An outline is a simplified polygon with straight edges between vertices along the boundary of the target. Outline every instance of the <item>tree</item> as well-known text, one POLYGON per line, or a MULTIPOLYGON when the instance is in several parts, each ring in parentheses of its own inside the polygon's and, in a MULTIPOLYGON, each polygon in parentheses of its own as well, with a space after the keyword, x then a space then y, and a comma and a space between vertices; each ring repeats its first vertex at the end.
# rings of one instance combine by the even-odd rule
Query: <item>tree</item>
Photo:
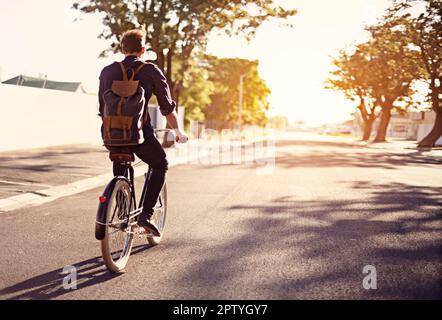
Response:
POLYGON ((363 122, 363 135, 362 140, 365 141, 370 139, 373 124, 377 117, 376 111, 378 106, 375 102, 375 98, 369 85, 370 70, 369 57, 367 57, 367 51, 366 44, 361 44, 352 50, 341 50, 338 56, 332 62, 334 69, 330 74, 330 78, 326 80, 326 88, 329 89, 341 91, 347 99, 354 101, 358 101, 357 109, 363 122))
POLYGON ((279 130, 286 130, 289 125, 289 121, 287 117, 279 115, 276 115, 268 119, 268 126, 274 129, 279 130))
POLYGON ((261 24, 270 19, 275 18, 284 20, 296 14, 296 10, 288 10, 275 4, 273 0, 256 1, 252 0, 208 0, 204 1, 196 0, 81 0, 73 3, 73 8, 86 13, 102 13, 105 30, 98 36, 101 38, 114 40, 109 49, 102 52, 102 56, 109 52, 117 52, 119 48, 119 37, 126 30, 144 26, 147 32, 147 42, 150 49, 156 53, 158 66, 164 71, 170 85, 173 97, 178 103, 180 91, 182 90, 185 74, 189 68, 193 53, 195 49, 204 49, 209 33, 213 31, 223 31, 229 34, 235 34, 244 35, 247 39, 251 39, 261 24), (180 61, 179 70, 172 72, 173 64, 176 60, 180 61))
POLYGON ((266 112, 269 108, 268 98, 270 90, 258 73, 258 61, 251 61, 243 59, 222 59, 212 56, 207 56, 206 61, 209 72, 209 76, 208 80, 214 84, 214 92, 210 97, 211 101, 210 105, 205 109, 205 116, 210 126, 214 129, 231 128, 239 121, 239 84, 241 75, 246 75, 243 81, 243 104, 241 120, 243 124, 265 126, 267 121, 266 112))
POLYGON ((204 112, 206 108, 211 102, 210 96, 214 93, 215 85, 209 80, 208 69, 198 61, 193 61, 191 66, 183 79, 183 88, 180 95, 181 104, 186 107, 185 120, 186 125, 192 121, 203 121, 205 118, 204 112))
POLYGON ((442 2, 434 0, 421 0, 405 1, 401 0, 396 2, 390 11, 390 16, 400 16, 403 22, 403 26, 407 31, 412 43, 419 49, 420 57, 420 63, 424 68, 423 79, 427 81, 429 86, 429 98, 432 108, 436 115, 435 122, 432 129, 426 137, 418 143, 418 147, 433 147, 438 139, 442 136, 442 106, 441 102, 442 88, 442 2), (414 5, 419 3, 425 5, 424 12, 420 13, 418 17, 412 17, 408 10, 414 5))
POLYGON ((367 42, 357 45, 353 53, 342 52, 333 62, 336 68, 331 74, 331 78, 326 81, 328 87, 334 89, 342 91, 348 98, 354 100, 358 99, 359 103, 358 109, 364 122, 364 141, 369 139, 372 126, 377 116, 376 109, 381 108, 380 122, 374 142, 380 142, 385 141, 387 130, 393 109, 403 112, 416 103, 413 99, 413 83, 421 77, 422 69, 419 64, 419 52, 410 47, 411 40, 405 28, 403 28, 404 18, 400 17, 394 17, 386 15, 380 23, 366 28, 372 36, 367 42))
POLYGON ((376 100, 376 104, 380 106, 382 112, 377 134, 373 142, 381 142, 385 141, 392 110, 396 109, 403 112, 413 105, 413 83, 421 77, 422 70, 419 64, 419 53, 409 46, 410 39, 406 31, 402 26, 404 22, 402 18, 393 18, 386 16, 382 22, 376 25, 366 28, 371 34, 371 38, 368 42, 366 47, 368 59, 370 67, 370 74, 368 86, 376 100))
POLYGON ((438 139, 442 136, 442 105, 441 101, 442 89, 442 2, 438 1, 428 1, 426 12, 422 14, 414 21, 415 31, 413 39, 416 44, 421 50, 421 57, 429 80, 430 96, 432 108, 436 114, 435 124, 429 134, 419 143, 419 147, 433 147, 438 139))

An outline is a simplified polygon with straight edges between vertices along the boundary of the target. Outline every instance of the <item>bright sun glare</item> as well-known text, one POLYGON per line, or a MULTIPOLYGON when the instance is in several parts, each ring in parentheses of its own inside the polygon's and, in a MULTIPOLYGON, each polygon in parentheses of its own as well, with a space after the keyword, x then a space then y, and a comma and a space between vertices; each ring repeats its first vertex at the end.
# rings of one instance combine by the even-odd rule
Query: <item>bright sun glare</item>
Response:
MULTIPOLYGON (((271 105, 270 115, 279 114, 287 116, 292 121, 304 121, 312 125, 341 121, 349 118, 355 107, 338 93, 329 91, 323 88, 330 66, 330 56, 346 45, 363 40, 365 36, 364 25, 374 21, 391 2, 387 0, 337 0, 333 1, 321 0, 280 0, 281 4, 288 8, 296 8, 299 14, 292 18, 294 29, 280 26, 278 22, 268 22, 261 26, 255 39, 249 44, 243 39, 214 34, 210 36, 208 51, 221 57, 238 57, 250 59, 258 59, 260 63, 260 73, 272 91, 270 99, 271 105)), ((13 34, 3 33, 1 42, 8 43, 8 50, 0 52, 0 62, 3 80, 21 73, 33 75, 44 74, 53 79, 73 81, 82 81, 89 91, 96 92, 98 73, 102 67, 115 59, 121 59, 120 55, 110 57, 106 59, 97 59, 98 54, 109 45, 106 41, 97 39, 101 27, 100 16, 85 16, 79 21, 71 23, 76 16, 69 8, 72 0, 59 0, 31 1, 1 1, 0 28, 9 29, 13 26, 17 32, 13 34)))

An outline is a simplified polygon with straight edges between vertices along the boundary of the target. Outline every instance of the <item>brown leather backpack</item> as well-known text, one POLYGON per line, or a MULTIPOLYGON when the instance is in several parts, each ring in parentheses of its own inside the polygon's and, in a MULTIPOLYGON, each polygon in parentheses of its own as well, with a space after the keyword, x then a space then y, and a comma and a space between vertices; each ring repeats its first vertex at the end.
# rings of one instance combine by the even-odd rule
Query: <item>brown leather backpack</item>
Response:
POLYGON ((148 120, 148 114, 147 105, 144 95, 144 89, 139 85, 139 81, 134 80, 137 73, 144 67, 145 63, 141 64, 136 70, 131 69, 132 73, 131 78, 128 80, 127 72, 123 64, 119 62, 122 72, 123 79, 113 81, 111 89, 104 92, 103 99, 105 104, 102 118, 103 122, 103 133, 102 138, 106 147, 126 147, 138 145, 144 143, 143 127, 148 120))

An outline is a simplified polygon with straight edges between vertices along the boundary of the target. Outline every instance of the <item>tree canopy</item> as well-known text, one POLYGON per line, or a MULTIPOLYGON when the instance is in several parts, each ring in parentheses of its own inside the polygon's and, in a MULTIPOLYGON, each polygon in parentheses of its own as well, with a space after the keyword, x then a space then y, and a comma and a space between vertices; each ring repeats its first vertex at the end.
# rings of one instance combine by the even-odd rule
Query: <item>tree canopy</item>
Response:
POLYGON ((212 56, 206 56, 206 62, 209 73, 209 79, 214 85, 214 91, 210 96, 211 102, 205 110, 205 115, 211 128, 221 129, 224 128, 230 128, 239 121, 239 94, 240 76, 244 74, 243 87, 243 103, 241 119, 243 125, 256 125, 265 126, 267 119, 266 112, 269 108, 269 103, 268 98, 270 91, 263 79, 259 76, 258 69, 259 62, 242 59, 222 59, 212 56))
POLYGON ((276 4, 274 0, 209 0, 205 1, 195 0, 78 0, 73 4, 73 8, 87 14, 98 13, 102 15, 104 30, 99 34, 99 38, 111 40, 111 45, 102 52, 100 56, 104 56, 110 52, 118 52, 120 36, 127 30, 135 28, 144 28, 147 34, 146 41, 148 50, 155 52, 157 58, 155 62, 165 73, 175 102, 186 106, 186 120, 201 120, 205 118, 220 122, 236 121, 237 117, 238 82, 239 76, 237 67, 245 71, 253 70, 247 77, 244 87, 245 95, 243 114, 243 124, 265 124, 265 111, 268 107, 267 97, 269 90, 263 81, 257 74, 257 61, 250 64, 245 60, 239 61, 218 60, 214 57, 208 58, 206 62, 211 67, 201 66, 200 57, 204 55, 208 37, 212 32, 225 33, 229 35, 239 35, 251 40, 262 23, 274 19, 281 21, 283 25, 291 27, 288 18, 296 14, 296 9, 287 9, 276 4), (228 74, 222 70, 226 66, 233 74, 228 74), (252 90, 256 90, 256 94, 252 94, 252 90))
POLYGON ((371 80, 370 69, 370 64, 367 59, 367 44, 361 44, 354 48, 350 48, 341 50, 338 56, 333 59, 332 64, 335 68, 330 72, 330 76, 326 81, 326 88, 334 90, 341 91, 347 99, 358 102, 357 108, 363 123, 363 128, 364 134, 361 140, 368 140, 370 137, 373 123, 377 117, 376 110, 379 107, 376 102, 376 98, 370 85, 371 80))
POLYGON ((247 39, 251 39, 262 23, 272 18, 279 19, 289 25, 286 19, 296 14, 296 10, 284 8, 275 4, 273 0, 256 1, 252 0, 209 0, 205 1, 195 0, 81 0, 73 4, 74 9, 87 13, 103 13, 103 23, 105 28, 99 37, 113 41, 110 47, 103 51, 102 56, 110 51, 116 53, 119 49, 119 38, 122 33, 129 29, 144 27, 147 33, 147 42, 149 49, 154 51, 157 56, 157 64, 165 73, 176 99, 182 86, 184 75, 190 66, 192 55, 195 49, 204 49, 209 35, 213 30, 230 34, 244 35, 247 39), (172 79, 173 72, 172 67, 174 59, 180 61, 180 70, 176 73, 176 79, 172 79))
MULTIPOLYGON (((387 129, 393 108, 402 112, 416 103, 413 99, 414 90, 413 86, 414 82, 422 78, 422 69, 419 52, 415 47, 411 46, 411 38, 407 30, 404 26, 405 18, 386 15, 380 22, 367 28, 371 36, 369 40, 356 46, 352 53, 342 52, 338 58, 332 61, 336 68, 331 74, 331 78, 327 81, 328 87, 343 91, 347 98, 354 100, 359 99, 360 103, 358 107, 365 124, 371 127, 375 114, 376 107, 380 107, 382 111, 380 123, 375 141, 385 141, 387 129), (369 109, 366 108, 370 104, 369 109)), ((364 139, 369 139, 369 132, 364 132, 364 139)))
POLYGON ((442 1, 438 0, 402 0, 395 1, 395 5, 389 10, 389 16, 401 21, 401 26, 406 32, 411 44, 415 46, 418 50, 420 59, 416 59, 416 64, 420 65, 424 71, 421 74, 423 80, 427 81, 429 90, 429 99, 432 108, 436 115, 436 119, 433 128, 425 138, 419 142, 419 146, 424 147, 432 147, 442 134, 442 106, 441 102, 442 96, 442 1), (417 16, 411 14, 409 9, 417 4, 424 4, 424 11, 417 16))

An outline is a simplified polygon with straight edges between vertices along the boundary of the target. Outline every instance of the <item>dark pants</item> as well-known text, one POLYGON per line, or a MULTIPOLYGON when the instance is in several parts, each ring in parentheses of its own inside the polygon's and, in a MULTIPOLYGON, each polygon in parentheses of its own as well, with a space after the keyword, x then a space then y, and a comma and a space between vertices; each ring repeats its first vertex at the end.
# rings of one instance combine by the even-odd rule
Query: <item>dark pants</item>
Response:
MULTIPOLYGON (((144 143, 138 146, 125 149, 136 154, 141 160, 150 166, 151 170, 151 178, 145 183, 148 183, 147 188, 147 192, 143 204, 143 215, 146 214, 151 215, 165 181, 166 172, 168 169, 168 162, 166 156, 166 154, 161 145, 154 136, 151 136, 146 139, 144 143)), ((124 175, 124 168, 121 164, 114 162, 113 169, 114 176, 124 175)))

